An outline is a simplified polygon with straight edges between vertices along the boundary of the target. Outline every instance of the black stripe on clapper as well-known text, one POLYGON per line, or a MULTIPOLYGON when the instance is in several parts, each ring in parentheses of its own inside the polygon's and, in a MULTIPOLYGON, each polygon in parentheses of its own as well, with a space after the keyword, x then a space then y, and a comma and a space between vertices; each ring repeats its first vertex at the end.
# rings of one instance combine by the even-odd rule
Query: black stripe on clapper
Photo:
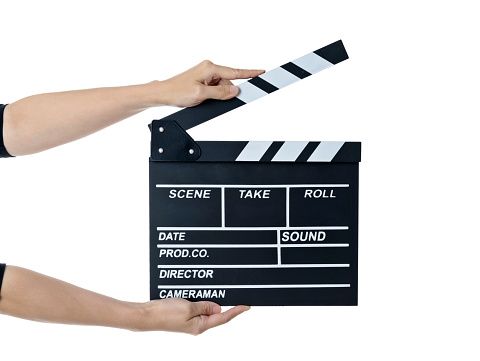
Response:
POLYGON ((295 161, 296 162, 305 162, 309 159, 311 155, 318 146, 321 143, 319 142, 309 142, 307 145, 295 161))
POLYGON ((271 93, 277 90, 278 90, 278 88, 266 81, 261 78, 257 77, 255 77, 247 81, 249 82, 262 90, 270 94, 271 93))
POLYGON ((283 141, 274 141, 267 150, 264 154, 260 159, 259 161, 262 162, 270 162, 281 147, 284 143, 283 141))
POLYGON ((311 75, 313 75, 312 74, 298 66, 291 62, 290 62, 281 66, 281 67, 294 75, 301 79, 303 79, 311 75))
POLYGON ((337 153, 332 160, 332 162, 361 162, 361 142, 346 142, 340 149, 337 153))
POLYGON ((202 151, 199 161, 230 162, 235 161, 238 156, 246 146, 249 143, 246 141, 200 141, 196 143, 198 144, 202 151))
POLYGON ((221 100, 208 99, 195 107, 185 108, 162 119, 167 120, 174 120, 181 125, 183 129, 187 130, 225 113, 226 113, 241 106, 247 104, 236 97, 229 100, 221 100))
POLYGON ((349 58, 345 48, 344 49, 343 42, 340 40, 333 43, 313 52, 333 64, 336 64, 349 58))

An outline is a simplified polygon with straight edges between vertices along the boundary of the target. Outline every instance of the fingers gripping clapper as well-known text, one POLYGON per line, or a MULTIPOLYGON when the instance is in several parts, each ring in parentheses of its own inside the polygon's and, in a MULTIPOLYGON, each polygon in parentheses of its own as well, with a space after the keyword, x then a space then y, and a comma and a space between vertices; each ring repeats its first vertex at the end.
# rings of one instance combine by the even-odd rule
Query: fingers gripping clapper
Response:
POLYGON ((186 132, 181 133, 178 128, 187 130, 214 118, 269 94, 307 77, 348 59, 348 55, 341 40, 333 43, 249 80, 239 85, 240 92, 236 97, 229 100, 217 100, 209 99, 197 106, 180 110, 160 120, 154 120, 151 125, 152 139, 151 157, 155 160, 173 160, 194 161, 200 159, 200 148, 186 132), (172 129, 173 134, 169 131, 165 133, 157 131, 160 127, 172 129), (176 125, 167 125, 169 121, 176 121, 176 125))

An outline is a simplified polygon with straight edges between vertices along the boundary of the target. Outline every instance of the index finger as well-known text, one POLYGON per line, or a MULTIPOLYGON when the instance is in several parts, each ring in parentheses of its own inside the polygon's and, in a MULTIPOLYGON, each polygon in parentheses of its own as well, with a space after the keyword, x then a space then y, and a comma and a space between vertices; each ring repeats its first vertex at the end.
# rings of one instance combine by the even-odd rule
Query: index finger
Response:
POLYGON ((216 64, 214 70, 221 78, 230 80, 239 79, 245 79, 252 78, 264 73, 266 70, 240 69, 233 68, 217 65, 216 64))
POLYGON ((214 327, 225 324, 230 321, 237 316, 246 311, 250 309, 250 306, 236 306, 222 313, 214 314, 207 317, 204 322, 204 329, 207 330, 214 327))

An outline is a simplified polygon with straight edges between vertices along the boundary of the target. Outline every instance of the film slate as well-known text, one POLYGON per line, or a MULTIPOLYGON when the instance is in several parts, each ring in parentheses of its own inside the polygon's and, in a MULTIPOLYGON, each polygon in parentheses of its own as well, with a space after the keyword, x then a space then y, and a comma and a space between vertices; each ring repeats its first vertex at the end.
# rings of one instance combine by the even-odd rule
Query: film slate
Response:
POLYGON ((196 107, 184 109, 151 124, 150 189, 150 294, 151 300, 178 297, 193 301, 208 300, 224 305, 357 305, 358 283, 358 171, 361 150, 359 142, 305 141, 244 141, 230 142, 193 140, 185 130, 195 126, 309 76, 349 58, 340 40, 327 46, 241 84, 239 96, 228 101, 210 100, 196 107))

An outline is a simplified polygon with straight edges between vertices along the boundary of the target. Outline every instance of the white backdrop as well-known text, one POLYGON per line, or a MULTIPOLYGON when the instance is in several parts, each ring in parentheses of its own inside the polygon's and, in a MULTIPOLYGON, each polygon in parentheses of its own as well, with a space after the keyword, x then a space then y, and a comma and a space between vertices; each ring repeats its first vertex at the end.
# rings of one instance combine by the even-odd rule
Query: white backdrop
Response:
MULTIPOLYGON (((478 239, 479 193, 477 134, 479 83, 478 19, 472 1, 327 1, 263 2, 259 1, 18 1, 3 1, 0 8, 0 103, 8 103, 34 93, 131 84, 170 77, 205 59, 235 67, 271 69, 341 38, 351 59, 190 131, 196 140, 329 140, 362 141, 363 151, 360 172, 359 307, 256 307, 228 324, 197 337, 168 333, 133 333, 122 330, 43 324, 0 316, 0 358, 7 360, 45 359, 54 360, 115 359, 237 360, 256 359, 394 360, 439 358, 469 360, 478 359, 479 295, 478 239)), ((148 301, 148 186, 149 122, 176 110, 165 107, 148 111, 80 141, 37 155, 0 161, 0 261, 32 269, 110 296, 131 301, 148 301)))

